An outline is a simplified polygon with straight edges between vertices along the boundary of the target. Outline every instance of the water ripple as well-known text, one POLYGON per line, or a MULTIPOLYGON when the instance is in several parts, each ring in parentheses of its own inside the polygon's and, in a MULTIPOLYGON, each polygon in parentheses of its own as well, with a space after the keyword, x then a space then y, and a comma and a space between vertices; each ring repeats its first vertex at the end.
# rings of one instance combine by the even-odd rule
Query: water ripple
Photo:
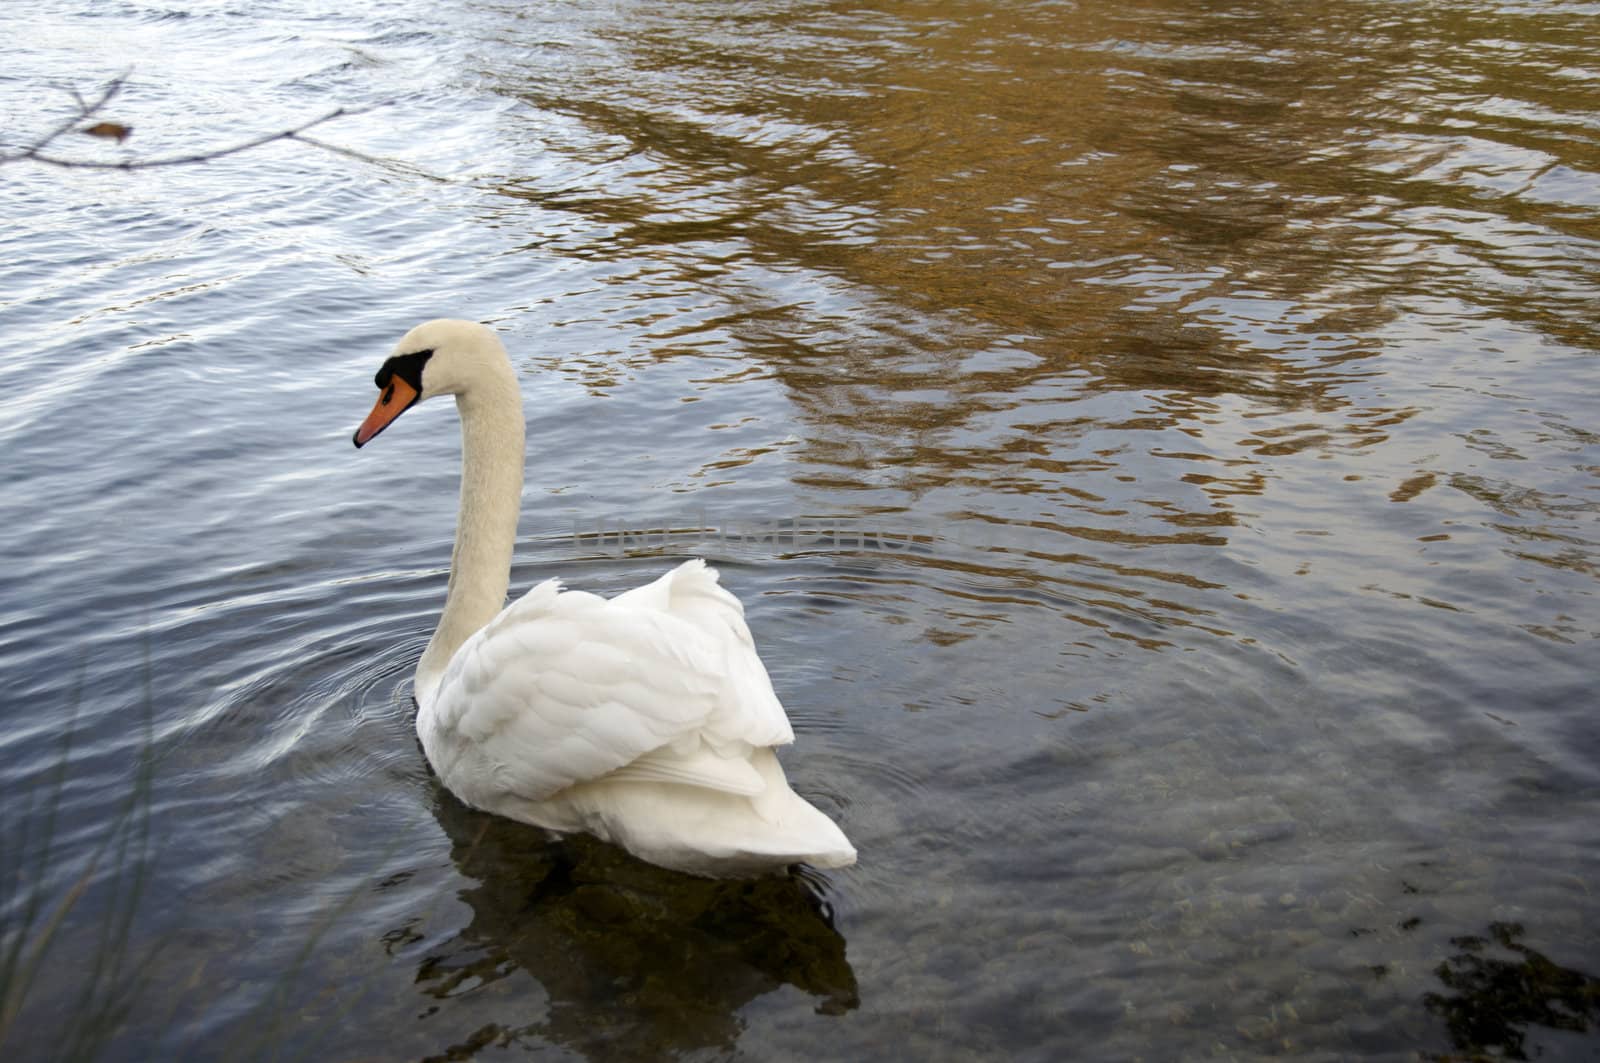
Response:
POLYGON ((283 1055, 455 1059, 517 1044, 595 1058, 766 1054, 1169 1057, 1202 1042, 1227 1055, 1503 1054, 1504 1045, 1457 1045, 1422 1002, 1454 940, 1510 918, 1561 965, 1595 953, 1592 826, 1600 757, 1589 722, 1597 544, 1592 384, 1599 250, 1593 3, 1226 5, 1085 2, 847 9, 806 2, 394 5, 376 13, 295 0, 268 6, 14 0, 0 16, 17 57, 0 79, 13 144, 113 75, 132 72, 107 116, 135 128, 125 143, 63 137, 61 153, 117 161, 231 143, 347 107, 317 135, 355 156, 284 142, 210 165, 107 173, 6 163, 0 371, 0 663, 7 680, 0 764, 9 797, 0 843, 53 830, 56 857, 12 860, 48 898, 79 897, 20 1028, 51 1030, 127 897, 135 946, 160 941, 111 1058, 191 1058, 266 1036, 283 1055), (348 435, 371 401, 371 371, 406 326, 441 313, 491 321, 512 349, 529 413, 529 474, 513 589, 552 575, 610 594, 706 553, 742 600, 799 737, 783 759, 794 785, 844 823, 863 855, 857 868, 753 886, 694 883, 470 812, 439 791, 415 746, 409 678, 443 597, 456 501, 457 433, 448 409, 428 407, 358 455, 348 435), (143 893, 96 847, 149 825, 143 893))

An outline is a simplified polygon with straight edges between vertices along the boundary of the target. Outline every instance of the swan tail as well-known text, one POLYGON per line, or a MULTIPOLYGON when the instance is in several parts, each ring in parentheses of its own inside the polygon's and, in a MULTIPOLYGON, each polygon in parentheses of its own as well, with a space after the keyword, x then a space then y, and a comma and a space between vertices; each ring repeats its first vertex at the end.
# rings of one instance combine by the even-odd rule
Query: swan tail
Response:
POLYGON ((572 816, 560 824, 545 822, 557 829, 581 829, 614 843, 659 866, 711 877, 736 877, 779 871, 801 862, 825 870, 853 865, 857 853, 842 831, 830 818, 790 788, 772 749, 755 749, 750 764, 768 785, 754 797, 667 782, 609 778, 571 788, 560 803, 572 816))
POLYGON ((765 748, 754 751, 752 763, 768 784, 764 793, 753 802, 757 814, 774 828, 756 841, 757 848, 766 843, 773 843, 801 854, 790 863, 804 862, 819 868, 840 868, 854 864, 857 852, 835 822, 791 788, 772 749, 765 748))

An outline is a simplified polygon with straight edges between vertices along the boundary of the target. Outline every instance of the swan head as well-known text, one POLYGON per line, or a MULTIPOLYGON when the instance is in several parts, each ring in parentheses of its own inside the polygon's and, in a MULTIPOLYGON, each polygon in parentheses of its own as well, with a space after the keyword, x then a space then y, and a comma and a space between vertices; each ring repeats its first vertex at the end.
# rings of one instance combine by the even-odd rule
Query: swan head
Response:
POLYGON ((509 358, 494 331, 476 322, 440 318, 415 327, 401 339, 374 377, 380 395, 371 412, 354 433, 353 444, 359 449, 413 405, 440 395, 470 395, 477 386, 499 381, 510 373, 509 358))

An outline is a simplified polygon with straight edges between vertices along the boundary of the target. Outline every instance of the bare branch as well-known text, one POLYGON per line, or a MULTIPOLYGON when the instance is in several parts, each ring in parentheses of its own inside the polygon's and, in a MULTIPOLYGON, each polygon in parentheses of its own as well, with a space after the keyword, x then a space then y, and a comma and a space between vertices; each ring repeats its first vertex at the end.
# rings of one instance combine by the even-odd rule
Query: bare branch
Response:
POLYGON ((0 162, 4 162, 35 157, 57 140, 71 131, 80 123, 100 112, 109 102, 119 94, 127 80, 128 72, 124 72, 111 79, 92 102, 87 102, 75 88, 69 89, 78 109, 76 113, 69 116, 30 145, 14 153, 0 154, 0 162))
POLYGON ((370 155, 353 149, 337 145, 315 138, 296 133, 289 139, 335 154, 380 167, 392 171, 444 184, 451 183, 450 179, 427 171, 408 163, 393 159, 370 155))
MULTIPOLYGON (((11 152, 0 152, 0 164, 25 161, 63 168, 128 171, 200 163, 236 154, 279 141, 291 140, 369 161, 374 161, 358 152, 337 147, 302 135, 309 130, 340 118, 364 113, 375 108, 366 107, 356 108, 341 107, 291 128, 220 148, 188 154, 148 159, 129 159, 118 161, 69 157, 51 153, 51 146, 86 120, 99 114, 121 91, 129 75, 125 73, 110 80, 94 100, 87 101, 75 90, 69 90, 77 104, 77 111, 31 144, 11 152)), ((118 122, 113 124, 126 131, 118 122)))
POLYGON ((64 158, 32 151, 17 156, 39 163, 66 168, 113 170, 132 170, 199 163, 235 154, 281 140, 300 139, 301 133, 336 119, 365 112, 371 108, 349 108, 341 107, 293 128, 270 134, 226 147, 190 154, 151 159, 139 159, 116 161, 64 158))

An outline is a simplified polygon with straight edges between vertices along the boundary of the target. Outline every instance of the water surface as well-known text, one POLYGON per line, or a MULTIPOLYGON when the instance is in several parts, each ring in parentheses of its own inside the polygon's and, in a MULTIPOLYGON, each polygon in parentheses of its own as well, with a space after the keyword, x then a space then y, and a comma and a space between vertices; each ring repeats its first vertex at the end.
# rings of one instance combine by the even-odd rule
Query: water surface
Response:
POLYGON ((257 4, 13 0, 0 16, 14 59, 0 76, 10 144, 58 119, 76 90, 131 70, 113 114, 136 131, 122 146, 67 137, 58 153, 113 160, 189 153, 356 107, 313 134, 356 155, 286 141, 205 165, 108 172, 3 164, 0 595, 8 935, 72 901, 5 1037, 24 1058, 57 1058, 87 1037, 109 1058, 1064 1059, 1383 1056, 1502 1050, 1583 1059, 1595 1052, 1600 785, 1595 668, 1600 256, 1600 7, 1575 2, 1075 3, 390 3, 367 11, 313 0, 257 4), (449 406, 423 408, 358 454, 348 436, 371 402, 371 373, 407 327, 441 314, 491 322, 514 355, 526 398, 529 472, 512 591, 548 577, 613 594, 699 553, 739 596, 799 735, 785 762, 794 786, 841 822, 862 853, 856 868, 753 883, 703 883, 465 810, 432 780, 413 737, 410 674, 442 600, 456 498, 458 438, 449 406), (1542 1013, 1492 993, 1530 979, 1542 1013))

